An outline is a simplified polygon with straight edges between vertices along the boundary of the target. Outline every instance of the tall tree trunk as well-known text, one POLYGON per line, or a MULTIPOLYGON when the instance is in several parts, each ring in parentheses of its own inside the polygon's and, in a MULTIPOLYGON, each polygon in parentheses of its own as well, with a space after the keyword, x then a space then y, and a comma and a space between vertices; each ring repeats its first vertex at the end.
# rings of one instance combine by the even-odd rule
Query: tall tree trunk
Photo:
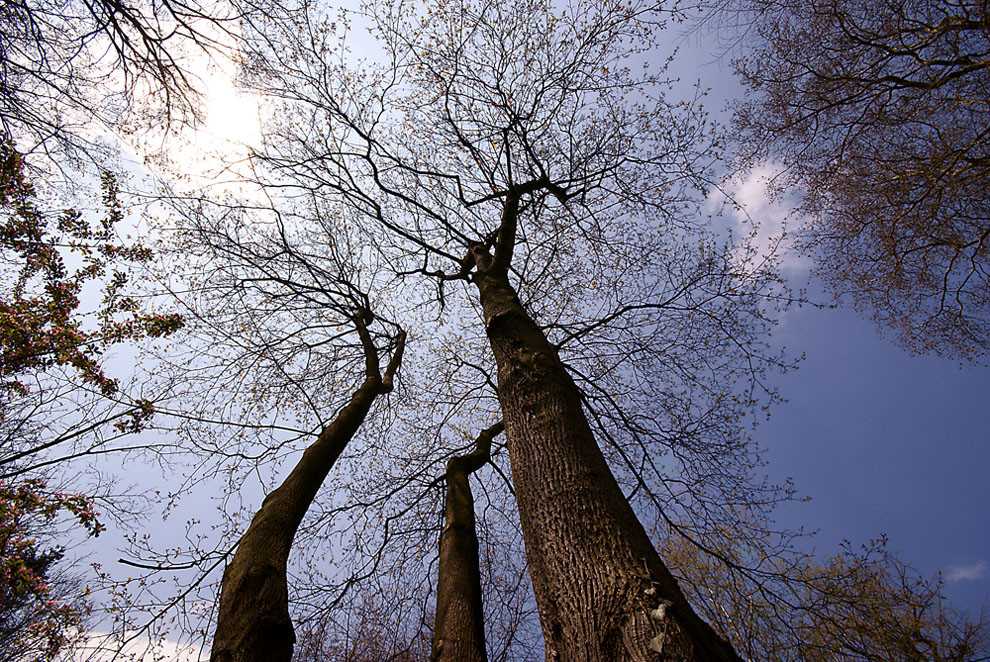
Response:
POLYGON ((739 661, 737 654, 691 608, 620 489, 594 437, 583 410, 579 391, 548 339, 523 308, 508 278, 520 193, 550 187, 544 182, 534 182, 508 192, 494 257, 480 244, 471 249, 486 329, 498 370, 498 389, 529 568, 543 628, 547 661, 640 662, 660 660, 739 661))
POLYGON ((468 477, 489 460, 492 440, 505 429, 501 421, 480 434, 471 453, 450 459, 447 464, 445 521, 440 541, 436 618, 432 647, 431 662, 487 662, 484 630, 484 622, 478 547, 473 500, 468 477))
POLYGON ((240 541, 236 552, 222 578, 218 621, 211 654, 211 662, 290 662, 295 641, 295 636, 288 609, 287 561, 295 533, 317 492, 339 456, 360 426, 377 396, 389 392, 403 352, 405 334, 400 331, 397 346, 383 378, 379 369, 377 353, 365 326, 372 318, 365 310, 355 318, 366 357, 366 378, 332 422, 322 430, 315 442, 305 450, 301 459, 283 483, 266 498, 240 541))

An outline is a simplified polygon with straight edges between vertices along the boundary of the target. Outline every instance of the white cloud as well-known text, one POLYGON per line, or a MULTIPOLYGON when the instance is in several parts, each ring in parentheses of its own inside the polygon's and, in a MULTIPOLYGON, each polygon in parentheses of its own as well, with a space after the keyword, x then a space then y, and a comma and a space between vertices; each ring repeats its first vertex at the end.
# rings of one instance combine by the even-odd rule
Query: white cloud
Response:
POLYGON ((772 163, 766 163, 749 170, 744 177, 731 179, 720 190, 713 190, 708 197, 708 211, 715 213, 722 212, 729 221, 733 234, 743 239, 748 247, 740 247, 737 251, 738 259, 746 261, 758 260, 766 256, 775 255, 780 261, 781 269, 796 276, 802 276, 810 267, 810 261, 794 250, 791 233, 801 222, 785 199, 771 199, 767 189, 780 172, 780 166, 772 163))
POLYGON ((118 652, 115 637, 106 633, 92 631, 86 638, 85 642, 75 649, 71 662, 102 662, 112 660, 131 662, 204 662, 209 659, 209 650, 201 651, 198 646, 191 646, 168 640, 151 641, 146 635, 135 636, 118 652))
POLYGON ((987 563, 984 561, 979 561, 969 565, 953 566, 949 567, 946 573, 946 578, 947 582, 969 581, 982 579, 987 574, 987 563))

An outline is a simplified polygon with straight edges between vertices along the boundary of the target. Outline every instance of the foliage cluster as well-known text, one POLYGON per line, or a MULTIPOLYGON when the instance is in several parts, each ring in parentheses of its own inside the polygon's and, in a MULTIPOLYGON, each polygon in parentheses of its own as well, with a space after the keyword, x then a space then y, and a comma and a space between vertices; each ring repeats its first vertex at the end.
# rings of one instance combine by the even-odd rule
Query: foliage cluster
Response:
POLYGON ((92 503, 86 496, 56 493, 48 494, 43 480, 29 479, 14 485, 0 480, 0 652, 6 660, 51 659, 74 637, 90 610, 84 595, 66 595, 65 586, 58 586, 67 579, 56 574, 56 566, 64 554, 64 548, 46 547, 39 536, 45 536, 52 523, 64 512, 92 536, 97 536, 103 529, 92 503))
POLYGON ((108 172, 103 172, 101 204, 106 214, 95 223, 77 209, 45 210, 35 185, 28 178, 26 162, 7 135, 0 140, 0 272, 4 281, 0 295, 0 506, 0 620, 0 648, 11 659, 51 659, 70 639, 90 609, 81 595, 65 595, 78 587, 58 568, 65 551, 59 547, 46 547, 44 541, 57 531, 60 513, 65 513, 88 535, 97 536, 103 529, 90 496, 51 491, 38 468, 51 464, 45 452, 103 425, 122 433, 140 430, 155 412, 148 399, 138 399, 122 412, 100 420, 87 420, 82 409, 72 412, 73 392, 90 399, 116 399, 120 384, 104 372, 102 358, 113 345, 142 338, 161 338, 181 327, 179 315, 145 312, 129 286, 128 272, 152 259, 151 249, 136 243, 125 243, 116 234, 125 220, 116 179, 108 172), (46 416, 77 418, 62 434, 52 434, 46 416), (52 379, 61 371, 71 388, 63 393, 52 379), (83 302, 94 298, 94 291, 102 294, 102 303, 92 308, 83 302))
POLYGON ((109 397, 118 389, 115 381, 105 375, 99 364, 99 357, 113 344, 142 337, 164 337, 182 325, 177 314, 158 315, 139 311, 139 301, 127 293, 127 266, 147 263, 151 257, 150 249, 139 244, 124 245, 115 235, 124 218, 115 177, 106 170, 102 175, 102 202, 107 215, 94 224, 76 209, 64 209, 53 215, 39 208, 35 187, 26 179, 24 161, 7 136, 0 143, 0 205, 3 209, 0 239, 3 248, 0 259, 6 283, 0 302, 0 377, 3 390, 26 394, 29 388, 21 376, 57 365, 74 369, 82 383, 93 386, 109 397), (97 311, 80 310, 80 297, 85 286, 92 284, 102 287, 103 301, 97 311))

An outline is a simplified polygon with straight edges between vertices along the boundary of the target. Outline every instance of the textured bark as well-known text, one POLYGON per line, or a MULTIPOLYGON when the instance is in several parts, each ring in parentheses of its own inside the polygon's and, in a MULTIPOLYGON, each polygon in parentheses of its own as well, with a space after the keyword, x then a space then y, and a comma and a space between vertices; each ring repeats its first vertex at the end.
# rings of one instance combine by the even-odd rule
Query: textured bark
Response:
POLYGON ((475 524, 474 503, 468 477, 489 460, 492 440, 505 428, 500 421, 480 434, 471 453, 453 458, 447 463, 445 521, 440 541, 436 618, 431 657, 431 662, 483 662, 487 661, 477 533, 475 524))
POLYGON ((295 636, 288 609, 287 561, 295 533, 314 497, 340 455, 363 421, 376 397, 391 390, 394 375, 400 363, 404 344, 404 334, 400 332, 397 347, 383 378, 379 370, 377 354, 365 327, 370 318, 361 314, 356 320, 366 357, 367 368, 365 380, 330 425, 324 428, 283 483, 266 498, 239 543, 237 550, 222 579, 218 621, 211 654, 211 662, 291 662, 295 636))
MULTIPOLYGON (((473 279, 479 291, 488 336, 498 369, 498 389, 528 562, 545 638, 547 660, 610 662, 660 660, 735 661, 741 658, 692 610, 624 496, 599 449, 582 408, 580 394, 553 346, 521 305, 508 279, 519 195, 526 187, 519 187, 507 195, 494 258, 483 245, 471 248, 476 269, 473 279)), ((535 191, 540 182, 525 185, 535 191)))

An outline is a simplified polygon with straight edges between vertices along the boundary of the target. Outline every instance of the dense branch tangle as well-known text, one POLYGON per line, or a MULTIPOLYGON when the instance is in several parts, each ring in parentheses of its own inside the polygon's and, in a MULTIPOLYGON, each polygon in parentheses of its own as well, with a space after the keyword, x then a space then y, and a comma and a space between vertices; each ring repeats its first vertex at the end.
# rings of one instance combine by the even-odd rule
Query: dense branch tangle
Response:
MULTIPOLYGON (((542 2, 486 3, 438 2, 420 11, 398 2, 371 3, 358 16, 324 16, 312 5, 250 26, 247 82, 272 102, 267 146, 255 156, 261 184, 290 198, 309 195, 342 205, 354 219, 352 226, 394 271, 393 290, 419 318, 432 313, 442 328, 458 326, 457 366, 481 368, 473 378, 483 391, 495 373, 515 491, 549 659, 643 659, 658 652, 730 660, 734 654, 692 613, 616 481, 651 487, 638 493, 646 516, 662 521, 657 507, 675 511, 702 533, 729 515, 719 504, 754 501, 749 476, 754 457, 741 420, 775 396, 763 386, 763 372, 779 364, 762 339, 769 322, 761 303, 773 289, 772 263, 749 267, 709 233, 693 211, 717 152, 697 107, 666 102, 664 69, 636 61, 656 58, 666 15, 645 3, 582 3, 561 9, 542 2), (380 41, 380 55, 361 66, 347 60, 348 19, 365 23, 380 41), (597 419, 605 456, 588 424, 582 402, 601 409, 597 419), (584 400, 570 372, 572 368, 592 390, 584 400)), ((439 424, 475 420, 491 411, 474 397, 453 397, 439 424)))

